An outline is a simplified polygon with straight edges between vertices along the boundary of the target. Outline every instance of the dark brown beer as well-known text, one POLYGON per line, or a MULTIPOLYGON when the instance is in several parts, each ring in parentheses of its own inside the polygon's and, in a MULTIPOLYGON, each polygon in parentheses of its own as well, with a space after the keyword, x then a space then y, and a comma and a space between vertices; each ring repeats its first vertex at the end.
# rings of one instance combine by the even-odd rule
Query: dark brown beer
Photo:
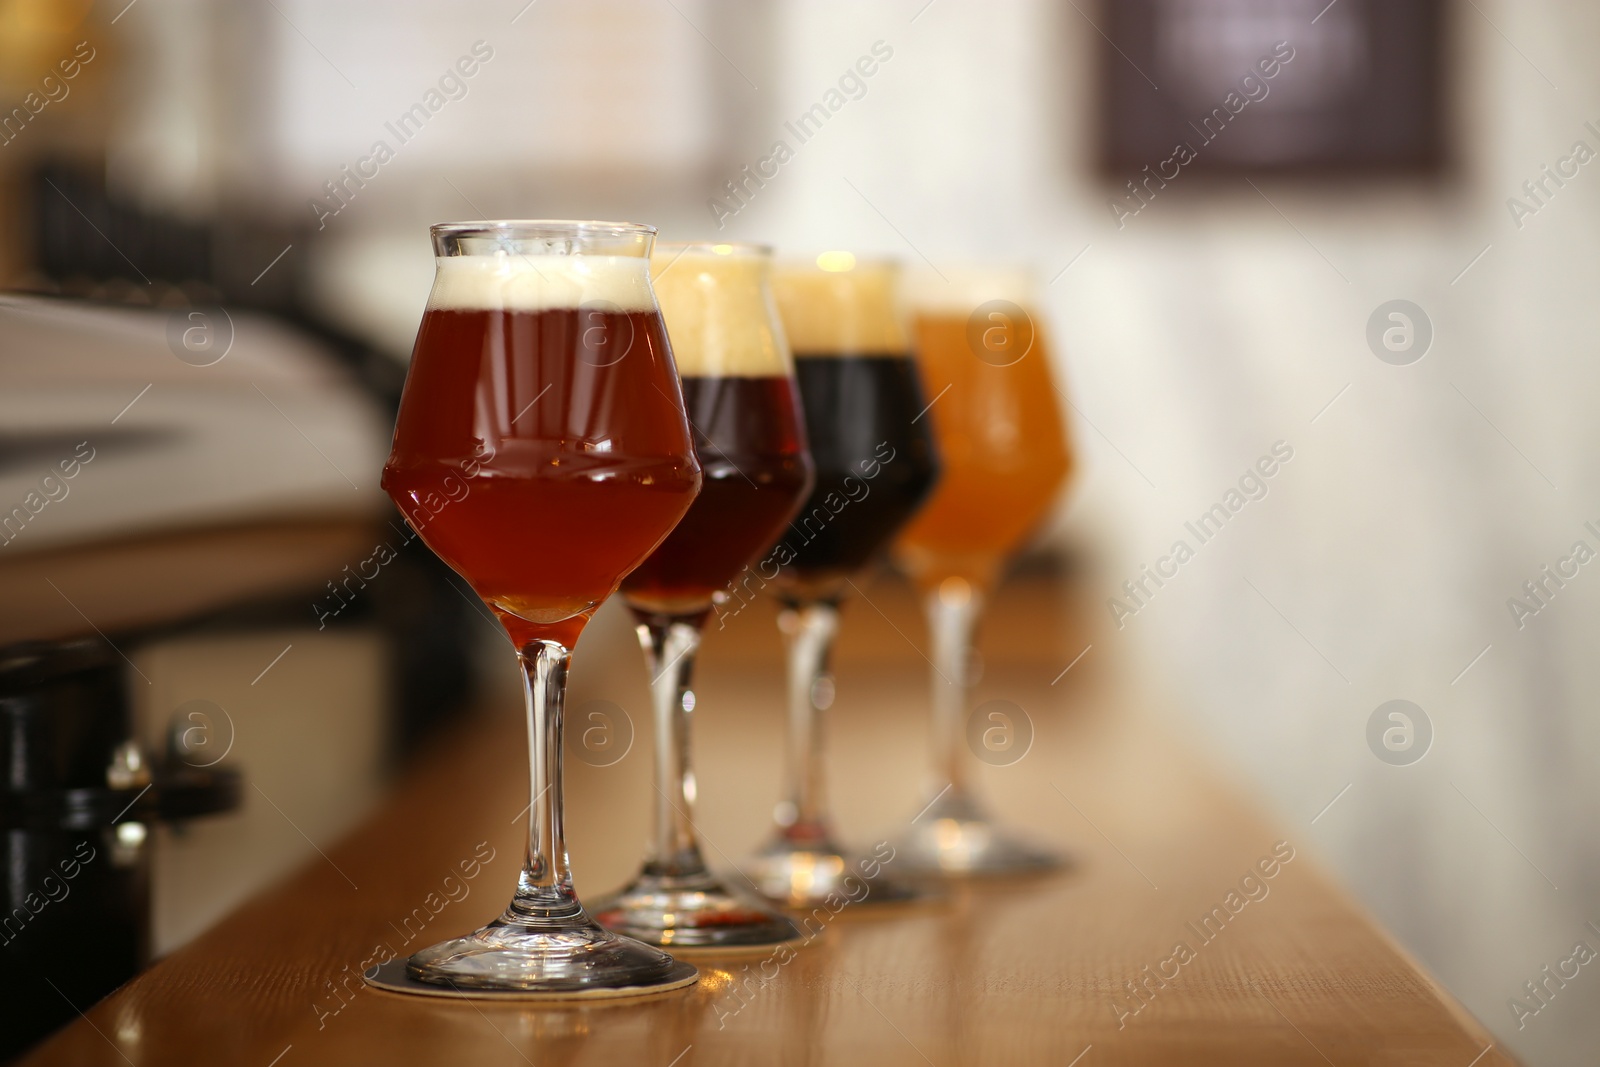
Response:
POLYGON ((796 372, 816 474, 815 486, 772 554, 786 597, 798 601, 836 597, 847 579, 880 552, 920 506, 938 478, 939 466, 925 397, 894 293, 894 271, 883 264, 854 264, 842 271, 803 269, 780 272, 774 281, 778 304, 794 348, 796 372))
POLYGON ((926 417, 916 420, 926 404, 914 364, 906 356, 815 355, 797 352, 796 369, 817 476, 814 489, 793 520, 781 543, 793 554, 784 568, 796 588, 827 587, 866 565, 917 510, 935 483, 938 467, 926 417))
POLYGON ((798 417, 799 401, 790 377, 695 377, 683 378, 683 391, 704 480, 695 504, 659 548, 623 582, 622 590, 635 609, 674 616, 708 610, 714 597, 783 532, 786 523, 810 485, 811 469, 798 417))

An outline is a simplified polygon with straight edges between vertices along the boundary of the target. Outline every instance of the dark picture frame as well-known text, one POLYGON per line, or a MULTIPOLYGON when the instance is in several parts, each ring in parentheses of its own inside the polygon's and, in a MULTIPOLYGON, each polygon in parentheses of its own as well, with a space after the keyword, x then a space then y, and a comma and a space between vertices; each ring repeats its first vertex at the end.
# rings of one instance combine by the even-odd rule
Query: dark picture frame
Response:
POLYGON ((1174 167, 1205 174, 1342 174, 1352 176, 1437 175, 1446 169, 1449 157, 1445 110, 1446 11, 1440 0, 1226 0, 1101 0, 1097 13, 1099 108, 1098 163, 1107 177, 1138 178, 1147 167, 1170 178, 1174 167))

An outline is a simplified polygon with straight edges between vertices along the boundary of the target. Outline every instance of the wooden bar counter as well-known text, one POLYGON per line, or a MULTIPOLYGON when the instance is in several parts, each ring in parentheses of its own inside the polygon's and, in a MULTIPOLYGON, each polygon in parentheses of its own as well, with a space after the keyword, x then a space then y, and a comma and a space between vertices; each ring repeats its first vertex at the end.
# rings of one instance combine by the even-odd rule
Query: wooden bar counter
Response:
MULTIPOLYGON (((1176 722, 1141 703, 1108 652, 1096 647, 1063 676, 1063 668, 1091 641, 1045 581, 1003 589, 984 628, 985 675, 973 699, 1008 699, 1025 710, 1036 734, 1027 755, 1010 767, 980 767, 978 788, 1011 823, 1075 856, 1073 868, 1037 879, 958 885, 939 903, 893 908, 847 905, 783 967, 757 956, 696 958, 702 981, 682 993, 608 1003, 533 1005, 402 997, 361 988, 359 969, 377 954, 400 954, 480 925, 506 904, 521 859, 526 770, 521 712, 500 702, 433 746, 374 818, 344 842, 319 842, 302 870, 108 998, 26 1058, 27 1065, 301 1064, 602 1065, 681 1067, 733 1064, 920 1065, 1380 1065, 1486 1067, 1514 1062, 1318 868, 1308 824, 1275 825, 1226 784, 1176 722)), ((864 848, 895 835, 926 801, 926 637, 908 590, 882 579, 849 604, 837 664, 837 698, 829 721, 832 801, 845 839, 864 848)), ((708 637, 700 665, 696 733, 700 824, 709 860, 725 870, 760 842, 782 777, 780 652, 770 605, 758 601, 708 637)), ((569 833, 580 892, 589 897, 622 881, 640 860, 652 796, 643 667, 620 617, 584 635, 568 707, 570 741, 604 699, 631 712, 639 733, 626 757, 606 767, 569 758, 569 833)))

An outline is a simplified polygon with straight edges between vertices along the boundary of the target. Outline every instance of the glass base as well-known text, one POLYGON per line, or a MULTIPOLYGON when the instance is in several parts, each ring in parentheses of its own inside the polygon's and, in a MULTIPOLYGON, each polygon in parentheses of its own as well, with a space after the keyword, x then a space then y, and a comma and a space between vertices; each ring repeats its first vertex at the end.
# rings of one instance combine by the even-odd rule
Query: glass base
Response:
POLYGON ((745 866, 744 871, 765 897, 783 906, 803 910, 843 899, 853 905, 880 905, 912 902, 938 897, 937 890, 896 880, 883 869, 891 862, 898 865, 898 854, 890 852, 887 859, 877 855, 852 861, 827 835, 801 837, 782 833, 745 866))
POLYGON ((423 984, 458 991, 513 991, 562 995, 642 995, 680 987, 694 981, 697 972, 661 950, 603 928, 580 910, 576 915, 560 919, 533 920, 520 916, 504 917, 470 935, 436 944, 411 956, 405 969, 408 977, 423 984))
POLYGON ((973 877, 1020 875, 1056 870, 1069 865, 1067 856, 1023 842, 998 827, 969 796, 948 790, 915 819, 910 833, 895 842, 897 868, 910 876, 973 877))
POLYGON ((594 919, 606 928, 646 943, 674 950, 701 949, 761 948, 801 940, 802 934, 794 922, 776 910, 731 891, 709 872, 686 876, 657 875, 645 871, 620 892, 593 906, 594 919))

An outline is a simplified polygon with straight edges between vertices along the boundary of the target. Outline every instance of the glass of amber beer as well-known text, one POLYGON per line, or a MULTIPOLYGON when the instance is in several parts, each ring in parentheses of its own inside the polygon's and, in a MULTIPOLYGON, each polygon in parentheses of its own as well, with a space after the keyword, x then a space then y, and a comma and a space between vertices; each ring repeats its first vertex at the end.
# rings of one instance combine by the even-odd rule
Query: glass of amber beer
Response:
MULTIPOLYGON (((814 487, 773 552, 778 593, 783 606, 779 622, 787 643, 789 720, 787 797, 777 806, 775 835, 748 868, 765 895, 793 906, 810 906, 835 896, 857 900, 862 870, 879 871, 881 856, 852 865, 833 836, 824 796, 822 715, 833 702, 834 688, 828 665, 842 598, 855 587, 851 578, 877 557, 925 498, 940 473, 923 388, 910 352, 911 342, 900 305, 898 264, 860 261, 848 252, 827 252, 812 265, 787 266, 774 272, 774 293, 792 347, 816 476, 814 487)), ((891 877, 873 877, 865 899, 881 903, 910 898, 917 893, 891 877)))
POLYGON ((647 269, 656 230, 644 225, 595 222, 510 221, 443 224, 431 228, 438 270, 410 363, 383 485, 426 543, 470 584, 497 616, 515 646, 525 678, 531 777, 527 852, 514 897, 501 917, 477 932, 424 949, 406 961, 403 980, 434 991, 535 993, 567 997, 650 993, 694 982, 695 968, 593 922, 574 892, 563 829, 562 712, 570 650, 598 605, 661 543, 693 503, 702 479, 665 330, 647 269))
POLYGON ((779 944, 799 938, 799 928, 781 913, 726 886, 706 869, 693 820, 696 786, 690 763, 690 723, 698 703, 691 687, 696 654, 709 613, 739 576, 777 539, 812 485, 812 467, 790 353, 777 319, 770 288, 770 250, 759 246, 728 244, 659 245, 652 259, 654 282, 673 348, 703 475, 702 490, 685 517, 654 553, 622 582, 622 593, 634 616, 650 674, 655 721, 657 794, 653 846, 640 874, 613 898, 594 907, 596 920, 616 931, 674 950, 779 944))
MULTIPOLYGON (((1060 413, 1044 333, 1031 307, 1031 284, 1026 272, 946 272, 946 277, 920 277, 911 294, 917 360, 929 393, 940 396, 933 423, 942 463, 940 482, 926 504, 898 535, 893 551, 897 563, 913 579, 924 601, 932 637, 933 730, 935 769, 930 805, 915 821, 909 838, 897 843, 897 862, 913 872, 952 875, 1019 873, 1058 865, 1058 857, 1017 840, 994 826, 971 793, 969 771, 975 757, 965 750, 972 640, 977 618, 1007 559, 1047 515, 1073 464, 1060 413)), ((1006 730, 1010 724, 996 722, 979 736, 1006 730)))

